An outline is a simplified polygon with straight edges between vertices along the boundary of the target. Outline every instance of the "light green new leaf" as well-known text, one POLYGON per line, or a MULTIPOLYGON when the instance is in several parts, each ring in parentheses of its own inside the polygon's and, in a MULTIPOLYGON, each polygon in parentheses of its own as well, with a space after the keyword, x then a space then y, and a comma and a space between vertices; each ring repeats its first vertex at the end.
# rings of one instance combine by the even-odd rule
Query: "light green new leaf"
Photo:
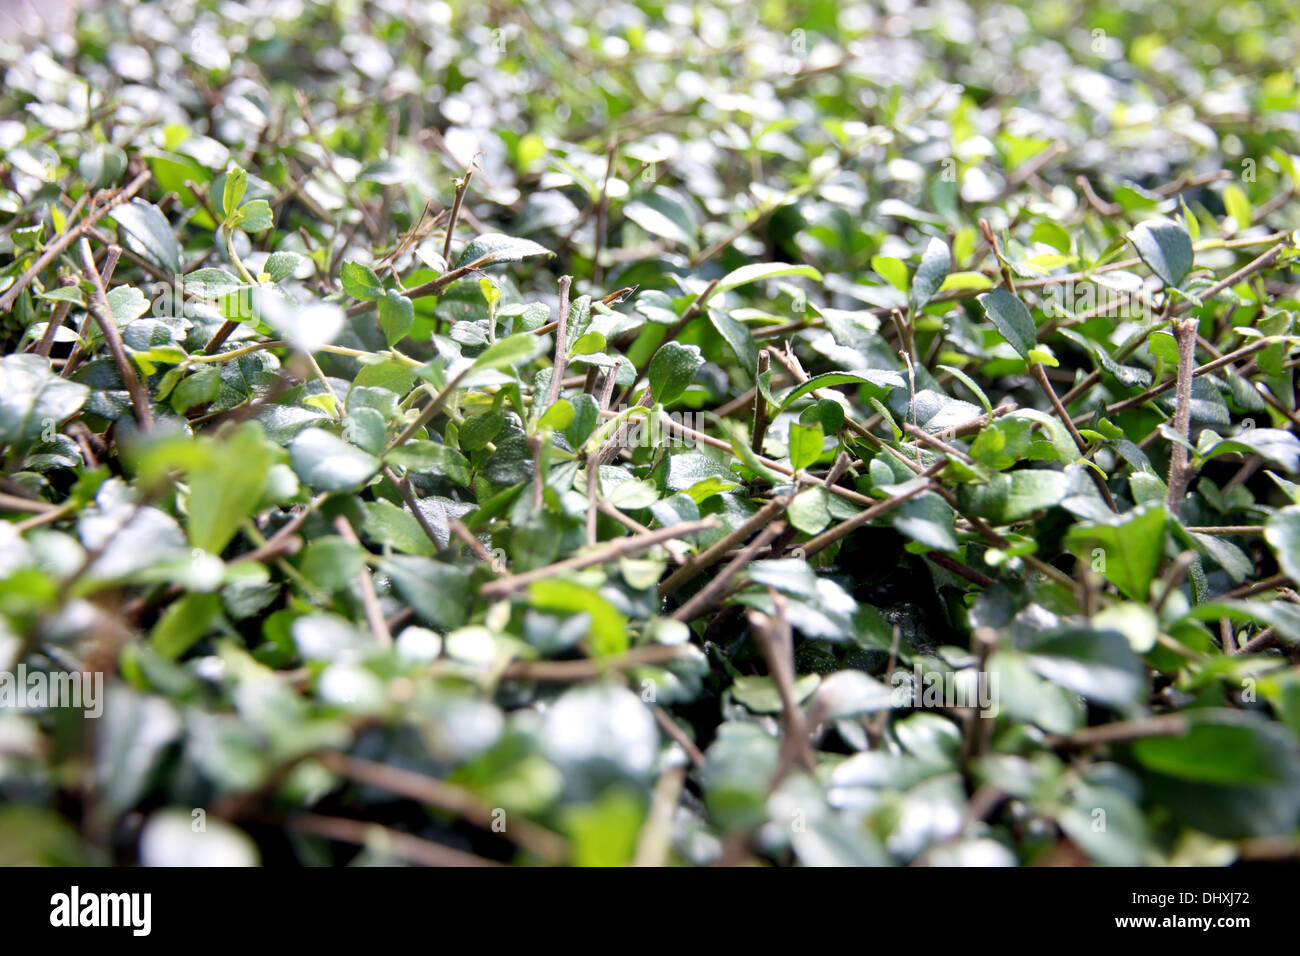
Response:
POLYGON ((789 450, 791 465, 796 472, 812 465, 822 454, 825 437, 820 423, 792 424, 790 428, 789 450))

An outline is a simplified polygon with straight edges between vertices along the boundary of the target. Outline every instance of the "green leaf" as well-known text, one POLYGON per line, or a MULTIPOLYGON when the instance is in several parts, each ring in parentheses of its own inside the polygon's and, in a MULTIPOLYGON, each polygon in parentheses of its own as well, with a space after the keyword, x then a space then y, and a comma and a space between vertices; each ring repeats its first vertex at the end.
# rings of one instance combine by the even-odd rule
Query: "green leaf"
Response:
POLYGON ((939 364, 937 367, 951 374, 970 390, 984 408, 986 413, 992 414, 992 405, 983 389, 968 375, 960 369, 949 365, 939 364))
POLYGON ((99 143, 81 155, 78 161, 78 170, 83 179, 92 187, 101 188, 117 183, 121 178, 127 167, 127 156, 119 147, 104 143, 99 143))
POLYGON ((891 371, 869 370, 862 373, 831 372, 818 375, 791 389, 782 396, 779 403, 778 414, 785 411, 796 400, 807 394, 820 389, 846 384, 852 384, 865 387, 869 396, 882 400, 894 388, 904 387, 905 383, 899 373, 891 371))
POLYGON ((572 847, 572 865, 580 867, 622 867, 632 862, 639 836, 644 826, 646 810, 642 801, 635 793, 623 788, 614 787, 607 790, 594 802, 568 806, 563 813, 563 825, 572 847))
POLYGON ((1186 781, 1215 784, 1268 784, 1283 780, 1287 775, 1286 767, 1295 765, 1296 759, 1290 748, 1274 734, 1267 733, 1254 716, 1226 710, 1191 711, 1185 716, 1191 725, 1185 735, 1146 738, 1135 741, 1132 748, 1135 758, 1149 770, 1186 781))
POLYGON ((414 308, 410 299, 394 290, 385 290, 378 300, 378 312, 379 322, 387 343, 391 347, 403 339, 411 329, 414 323, 414 308))
POLYGON ((664 187, 656 187, 653 191, 639 195, 625 204, 622 211, 625 217, 651 235, 691 249, 695 249, 698 229, 687 201, 675 191, 664 187))
POLYGON ((1071 239, 1068 231, 1061 224, 1047 220, 1042 220, 1035 225, 1030 236, 1032 241, 1048 244, 1063 254, 1069 254, 1071 250, 1071 239))
POLYGON ((657 486, 652 482, 633 479, 618 484, 608 495, 608 501, 616 507, 622 510, 634 510, 649 507, 659 501, 659 494, 657 486))
POLYGON ((716 309, 708 309, 708 316, 714 327, 732 349, 742 369, 748 372, 751 379, 757 368, 758 358, 758 347, 748 327, 730 316, 716 309))
POLYGON ((1225 209, 1230 216, 1235 220, 1237 231, 1243 230, 1249 227, 1252 221, 1252 209, 1250 201, 1243 190, 1234 183, 1229 183, 1223 190, 1222 197, 1225 209))
POLYGON ((1037 338, 1036 326, 1029 311, 1019 298, 1004 288, 999 287, 979 296, 979 301, 989 318, 1000 333, 1022 358, 1029 362, 1029 353, 1036 346, 1037 338))
POLYGON ((951 253, 946 243, 938 238, 932 238, 927 246, 917 270, 912 280, 909 298, 909 305, 913 311, 918 311, 926 305, 941 286, 950 271, 952 263, 951 253))
POLYGON ((247 173, 242 167, 235 165, 227 171, 224 182, 222 207, 228 222, 233 218, 233 213, 238 210, 245 193, 247 185, 247 173))
POLYGON ((379 459, 322 429, 310 428, 298 434, 289 447, 292 467, 301 480, 320 491, 334 492, 353 490, 369 480, 380 469, 379 459))
POLYGON ((739 481, 729 470, 714 459, 699 452, 683 452, 669 456, 665 482, 669 491, 687 491, 697 502, 705 499, 695 495, 696 489, 705 490, 699 486, 709 481, 710 495, 738 486, 739 481))
POLYGON ((829 504, 830 493, 818 485, 802 489, 791 501, 787 510, 787 516, 796 529, 806 534, 815 535, 827 527, 832 519, 829 504))
POLYGON ((219 594, 190 594, 173 603, 164 613, 150 633, 150 647, 166 660, 175 660, 191 648, 221 615, 221 600, 219 594))
POLYGON ((531 333, 520 333, 500 340, 480 354, 473 362, 473 370, 480 371, 505 368, 525 362, 533 358, 538 353, 538 336, 531 333))
POLYGON ((504 414, 499 408, 493 408, 483 414, 467 418, 461 426, 459 434, 459 445, 463 450, 472 452, 483 449, 497 437, 506 422, 504 414))
POLYGON ((107 292, 106 299, 112 313, 115 324, 120 328, 142 316, 147 312, 150 306, 149 300, 136 287, 123 285, 117 287, 107 292))
POLYGON ((39 438, 45 430, 59 425, 80 410, 90 395, 90 389, 84 384, 68 381, 55 374, 47 358, 29 353, 18 353, 0 357, 0 446, 23 450, 39 438))
POLYGON ((680 396, 690 384, 704 360, 698 346, 670 341, 659 348, 650 362, 648 377, 652 398, 657 404, 667 405, 680 396))
POLYGON ((235 224, 238 228, 248 232, 261 232, 271 228, 274 223, 274 215, 269 203, 265 200, 258 199, 250 201, 239 208, 237 220, 235 224))
POLYGON ((572 448, 579 448, 584 444, 599 423, 599 410, 598 405, 594 397, 587 393, 583 393, 576 396, 571 400, 575 413, 573 421, 564 430, 565 436, 572 448))
POLYGON ((1289 472, 1300 472, 1300 441, 1291 432, 1272 428, 1254 428, 1243 430, 1233 438, 1221 439, 1208 429, 1202 432, 1198 443, 1197 456, 1204 460, 1224 454, 1237 453, 1243 455, 1256 454, 1280 464, 1289 472))
POLYGON ((188 519, 187 528, 191 545, 213 554, 220 554, 243 522, 253 511, 261 499, 274 458, 274 451, 264 438, 260 426, 254 423, 245 423, 222 440, 212 444, 208 462, 189 471, 190 492, 187 501, 188 519))
POLYGON ((371 267, 361 263, 347 261, 342 264, 340 271, 340 280, 344 290, 351 297, 364 301, 373 301, 383 294, 382 282, 371 267))
POLYGON ((871 262, 872 269, 899 291, 905 293, 908 289, 908 272, 906 264, 900 259, 892 256, 878 255, 872 257, 871 262))
POLYGON ((766 481, 774 485, 786 484, 788 477, 764 464, 753 450, 750 444, 745 441, 740 429, 728 421, 710 412, 706 416, 729 438, 733 452, 747 468, 766 481))
POLYGON ((1222 599, 1198 604, 1189 609, 1187 617, 1196 620, 1216 621, 1222 618, 1259 624, 1265 627, 1272 627, 1283 644, 1300 645, 1300 606, 1277 600, 1226 600, 1222 599))
POLYGON ((379 562, 379 569, 388 576, 398 594, 420 618, 437 628, 450 629, 460 627, 468 619, 471 597, 468 573, 461 568, 416 555, 394 555, 379 562))
POLYGON ((627 619, 613 604, 594 589, 563 578, 551 578, 533 582, 528 588, 529 603, 535 610, 566 615, 586 614, 588 618, 592 649, 599 656, 619 655, 627 651, 629 644, 627 619))
POLYGON ((969 511, 996 523, 1010 523, 1027 519, 1036 513, 1059 504, 1065 498, 1068 488, 1068 480, 1062 472, 1039 469, 1020 469, 1009 474, 995 473, 986 484, 963 484, 957 489, 962 511, 969 511))
POLYGON ((186 294, 200 300, 216 301, 243 288, 250 288, 249 284, 223 269, 213 268, 203 268, 194 271, 184 277, 184 290, 186 294))
POLYGON ((955 530, 955 514, 950 506, 938 494, 926 493, 905 501, 890 514, 890 521, 899 532, 927 547, 949 552, 956 552, 959 546, 955 530))
POLYGON ((385 457, 385 461, 415 472, 424 472, 441 475, 462 486, 469 486, 471 479, 470 463, 462 453, 447 445, 426 440, 411 440, 391 450, 385 457))
POLYGON ((531 240, 495 233, 488 233, 478 236, 466 245, 456 263, 457 267, 468 265, 490 255, 492 262, 512 262, 535 256, 554 256, 554 252, 531 240))
POLYGON ((976 461, 998 471, 1007 470, 1021 460, 1029 457, 1032 445, 1033 423, 1023 418, 1008 419, 1004 418, 996 421, 980 430, 970 448, 970 456, 976 461))
POLYGON ((408 511, 386 500, 381 499, 364 505, 366 516, 362 529, 367 537, 378 543, 401 553, 432 557, 437 553, 434 544, 424 532, 418 520, 408 511))
POLYGON ((209 403, 216 399, 221 385, 220 371, 214 367, 208 366, 197 370, 179 383, 171 393, 169 401, 174 411, 182 415, 194 407, 209 403))
POLYGON ((365 565, 365 552, 363 548, 337 535, 327 535, 315 539, 307 545, 297 563, 302 574, 319 587, 330 592, 342 590, 351 586, 365 565))
POLYGON ((69 302, 79 306, 84 309, 86 305, 85 297, 80 286, 72 285, 44 292, 38 293, 37 298, 48 301, 69 302))
POLYGON ((569 350, 570 357, 587 355, 599 352, 607 346, 605 336, 598 332, 592 331, 584 334, 577 341, 573 342, 569 350))
POLYGON ((182 271, 181 251, 172 228, 158 207, 138 199, 134 199, 129 203, 116 207, 109 216, 119 226, 126 246, 134 252, 147 259, 171 275, 179 275, 182 271))
POLYGON ((1300 505, 1293 505, 1279 510, 1269 518, 1265 525, 1265 538, 1274 550, 1280 567, 1284 573, 1294 581, 1300 581, 1300 505))
POLYGON ((1181 225, 1171 220, 1156 219, 1141 223, 1127 235, 1143 261, 1166 286, 1176 287, 1180 285, 1192 268, 1194 261, 1194 252, 1189 235, 1181 225))
MULTIPOLYGON (((735 699, 753 713, 768 714, 780 713, 783 709, 783 703, 775 682, 771 677, 761 676, 738 677, 732 684, 731 693, 735 699)), ((801 704, 815 692, 822 680, 818 674, 808 674, 796 678, 794 682, 794 695, 796 702, 801 704)))
POLYGON ((265 270, 272 280, 277 282, 290 277, 299 267, 306 258, 295 252, 289 251, 279 251, 271 254, 266 261, 265 270))
POLYGON ((1133 601, 1147 602, 1150 583, 1154 579, 1164 552, 1168 513, 1162 503, 1149 503, 1105 522, 1079 522, 1067 532, 1065 543, 1076 556, 1099 572, 1133 601))
POLYGON ((788 277, 805 277, 818 281, 822 281, 822 274, 811 266, 772 262, 752 264, 738 268, 727 274, 714 289, 713 295, 719 295, 744 285, 763 280, 788 277))
POLYGON ((1145 673, 1141 660, 1133 650, 1127 636, 1116 630, 1092 630, 1080 628, 1070 628, 1036 636, 1027 647, 1029 663, 1040 675, 1085 697, 1124 713, 1138 712, 1145 689, 1145 673))
POLYGON ((790 427, 789 451, 792 468, 797 472, 814 464, 822 453, 825 438, 821 425, 817 423, 807 425, 793 423, 790 427))
POLYGON ((575 410, 572 404, 566 399, 558 399, 554 404, 547 408, 538 421, 538 428, 556 431, 562 431, 572 422, 575 416, 575 410))
POLYGON ((800 417, 800 423, 806 425, 817 424, 821 426, 824 435, 837 435, 844 426, 845 416, 843 408, 839 403, 831 399, 824 399, 816 401, 801 412, 800 417))

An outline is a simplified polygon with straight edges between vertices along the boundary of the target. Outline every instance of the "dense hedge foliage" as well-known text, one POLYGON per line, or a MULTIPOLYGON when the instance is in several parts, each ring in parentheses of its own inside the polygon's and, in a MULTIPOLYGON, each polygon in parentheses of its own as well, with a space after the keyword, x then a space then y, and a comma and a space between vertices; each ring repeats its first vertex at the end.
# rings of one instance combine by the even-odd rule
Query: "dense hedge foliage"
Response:
POLYGON ((103 678, 102 710, 0 696, 0 861, 306 863, 1214 864, 1296 854, 1300 812, 1300 444, 1295 435, 1300 16, 1292 3, 885 3, 466 3, 167 0, 88 7, 71 36, 0 40, 5 85, 0 105, 0 448, 0 695, 64 673, 103 678))

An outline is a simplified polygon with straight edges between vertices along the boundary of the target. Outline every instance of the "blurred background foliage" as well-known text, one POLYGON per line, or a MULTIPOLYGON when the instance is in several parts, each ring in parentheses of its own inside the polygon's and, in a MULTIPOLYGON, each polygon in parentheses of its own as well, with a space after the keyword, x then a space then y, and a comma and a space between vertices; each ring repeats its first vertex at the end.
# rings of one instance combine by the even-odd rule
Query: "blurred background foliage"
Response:
MULTIPOLYGON (((4 316, 6 493, 51 506, 0 524, 0 665, 107 670, 106 714, 0 712, 0 861, 11 863, 798 863, 808 865, 1217 864, 1294 853, 1300 794, 1298 624, 1287 594, 1244 610, 1212 601, 1300 565, 1293 436, 1231 449, 1197 444, 1207 466, 1180 516, 1141 507, 1162 496, 1169 405, 1104 409, 1172 375, 1178 356, 1165 332, 1129 358, 1115 350, 1173 282, 1141 266, 1114 270, 1110 292, 1147 296, 1138 319, 1049 317, 1039 292, 1028 296, 1053 381, 1094 418, 1089 438, 1126 518, 1108 525, 1081 466, 1046 446, 1025 417, 960 443, 996 476, 1066 476, 991 505, 974 477, 949 482, 1009 539, 992 549, 938 495, 813 557, 759 563, 714 621, 688 632, 654 596, 667 553, 561 578, 506 605, 483 600, 488 563, 452 537, 462 525, 522 573, 581 547, 585 503, 566 473, 542 510, 529 507, 531 422, 519 397, 550 358, 529 354, 455 398, 453 421, 398 465, 420 497, 420 515, 372 474, 414 388, 504 335, 554 319, 559 275, 574 275, 574 298, 634 289, 592 351, 625 356, 623 390, 666 338, 685 346, 679 410, 721 410, 748 428, 759 345, 785 342, 811 372, 847 371, 853 400, 800 401, 758 448, 798 469, 791 424, 819 424, 818 470, 850 451, 854 490, 877 498, 913 476, 842 425, 847 412, 901 448, 887 425, 967 422, 1003 400, 1049 409, 1006 330, 973 302, 1011 270, 1025 284, 1130 256, 1125 237, 1140 222, 1169 216, 1196 246, 1194 295, 1300 226, 1300 7, 1284 2, 929 3, 473 3, 166 0, 82 5, 71 32, 0 37, 0 294, 14 291, 4 316), (78 294, 56 294, 77 249, 20 282, 55 238, 144 170, 148 186, 88 237, 125 247, 108 302, 170 436, 133 445, 132 403, 78 294), (249 352, 202 367, 204 347, 232 313, 198 310, 173 323, 144 316, 173 277, 241 285, 244 271, 324 310, 243 322, 221 349, 249 352), (1000 678, 1001 712, 975 751, 970 716, 891 704, 890 676, 983 670, 1000 678), (1021 560, 1034 552, 1066 577, 1099 546, 1129 557, 1147 541, 1162 573, 1188 548, 1200 576, 1163 594, 1153 568, 1116 576, 1092 608, 1021 560), (797 701, 818 717, 812 773, 790 766, 788 709, 747 610, 790 623, 797 701), (288 349, 257 348, 272 336, 330 345, 247 426, 215 434, 224 414, 257 404, 293 361, 288 349), (508 265, 425 296, 403 294, 477 257, 483 234, 512 236, 508 265), (60 301, 73 303, 51 353, 81 370, 60 378, 18 356, 47 331, 60 301), (374 643, 362 588, 370 573, 396 642, 374 643), (929 293, 909 302, 933 238, 951 257, 929 293), (252 554, 297 516, 305 547, 295 554, 252 554), (738 268, 768 261, 808 267, 729 289, 738 268), (682 650, 606 669, 600 642, 615 652, 682 650), (1218 620, 1237 647, 1273 630, 1256 655, 1227 653, 1218 620), (1128 721, 1139 730, 1112 743, 1087 728, 1128 721), (907 388, 899 339, 914 340, 920 361, 907 388), (1256 528, 1233 537, 1186 533, 1206 525, 1256 528), (442 233, 463 186, 454 244, 442 233), (231 193, 232 167, 248 170, 245 191, 231 193), (248 217, 224 234, 229 203, 248 217), (342 516, 370 547, 337 531, 342 516), (877 391, 864 370, 895 376, 877 391)), ((1197 430, 1291 429, 1296 421, 1290 331, 1297 296, 1288 250, 1270 270, 1196 306, 1203 333, 1228 352, 1238 329, 1276 338, 1250 375, 1223 374, 1198 395, 1197 430)), ((647 526, 714 515, 722 526, 686 540, 705 548, 755 514, 755 461, 705 449, 622 462, 601 491, 647 526)), ((807 497, 793 520, 803 542, 856 511, 807 497)), ((602 517, 602 541, 624 532, 602 517)))

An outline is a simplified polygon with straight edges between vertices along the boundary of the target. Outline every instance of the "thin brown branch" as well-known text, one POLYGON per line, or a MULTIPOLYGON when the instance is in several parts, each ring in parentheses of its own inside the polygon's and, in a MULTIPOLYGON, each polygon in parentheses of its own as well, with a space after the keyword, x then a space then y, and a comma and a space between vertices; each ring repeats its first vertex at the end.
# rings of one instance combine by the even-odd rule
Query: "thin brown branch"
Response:
POLYGON ((24 272, 0 298, 0 312, 8 313, 12 310, 19 294, 40 272, 74 243, 83 237, 84 233, 115 208, 135 195, 150 179, 151 173, 147 169, 139 174, 125 187, 110 198, 79 223, 50 243, 29 269, 24 272))
POLYGON ((785 521, 776 521, 766 528, 699 591, 671 615, 672 619, 688 623, 705 613, 722 597, 733 577, 753 560, 761 550, 784 532, 786 528, 785 521))
POLYGON ((1099 744, 1118 743, 1151 737, 1184 735, 1190 730, 1190 724, 1186 716, 1170 714, 1085 728, 1067 737, 1052 736, 1048 738, 1052 746, 1067 749, 1078 749, 1099 744))
POLYGON ((131 400, 136 420, 142 431, 153 431, 154 423, 148 391, 141 382, 127 353, 107 299, 107 293, 101 276, 95 264, 89 242, 83 237, 80 243, 81 255, 84 271, 94 286, 91 298, 90 311, 99 325, 106 345, 117 367, 131 400))
POLYGON ((561 863, 568 857, 568 845, 565 839, 551 831, 516 815, 511 819, 507 815, 503 829, 496 828, 493 809, 481 803, 472 791, 428 775, 407 769, 332 751, 324 751, 314 757, 330 771, 358 782, 404 796, 455 815, 482 829, 497 832, 521 848, 550 863, 561 863))
MULTIPOLYGON (((1056 415, 1064 424, 1082 456, 1087 456, 1088 444, 1079 432, 1062 402, 1050 382, 1041 363, 1033 362, 1031 366, 1032 375, 1047 397, 1056 415)), ((1105 478, 1092 467, 1084 467, 1107 506, 1114 513, 1118 513, 1118 508, 1106 483, 1105 478)))
POLYGON ((501 866, 497 862, 371 822, 304 812, 298 812, 285 817, 283 822, 287 827, 332 840, 386 851, 410 863, 433 867, 464 867, 501 866))
MULTIPOLYGON (((357 574, 357 579, 366 618, 372 634, 381 646, 391 647, 394 642, 379 604, 378 598, 368 567, 362 565, 357 574)), ((335 519, 334 526, 339 535, 357 548, 362 548, 361 543, 347 518, 341 515, 335 519)))
POLYGON ((482 586, 481 593, 489 600, 501 599, 537 581, 570 571, 575 571, 597 564, 601 564, 639 553, 674 538, 681 538, 719 525, 717 519, 710 517, 698 521, 684 522, 650 532, 644 535, 623 537, 615 540, 598 549, 517 575, 512 575, 482 586))
MULTIPOLYGON (((1178 366, 1173 429, 1185 440, 1189 440, 1193 374, 1198 320, 1194 318, 1175 323, 1173 329, 1178 348, 1178 366)), ((1168 483, 1167 507, 1174 516, 1178 515, 1192 476, 1192 472, 1188 450, 1181 442, 1172 442, 1171 447, 1168 483)))
POLYGON ((760 529, 779 517, 788 506, 792 496, 786 495, 774 498, 762 507, 753 515, 714 544, 698 554, 658 585, 660 598, 666 597, 708 568, 721 561, 726 553, 760 529))
POLYGON ((450 252, 456 226, 459 219, 464 199, 473 175, 473 169, 467 170, 459 183, 455 194, 446 229, 442 252, 443 261, 450 265, 450 252))
POLYGON ((618 657, 553 661, 514 661, 506 667, 502 675, 504 679, 550 682, 566 682, 588 680, 610 672, 649 665, 668 663, 696 655, 699 651, 690 645, 671 645, 653 644, 633 649, 618 657))

